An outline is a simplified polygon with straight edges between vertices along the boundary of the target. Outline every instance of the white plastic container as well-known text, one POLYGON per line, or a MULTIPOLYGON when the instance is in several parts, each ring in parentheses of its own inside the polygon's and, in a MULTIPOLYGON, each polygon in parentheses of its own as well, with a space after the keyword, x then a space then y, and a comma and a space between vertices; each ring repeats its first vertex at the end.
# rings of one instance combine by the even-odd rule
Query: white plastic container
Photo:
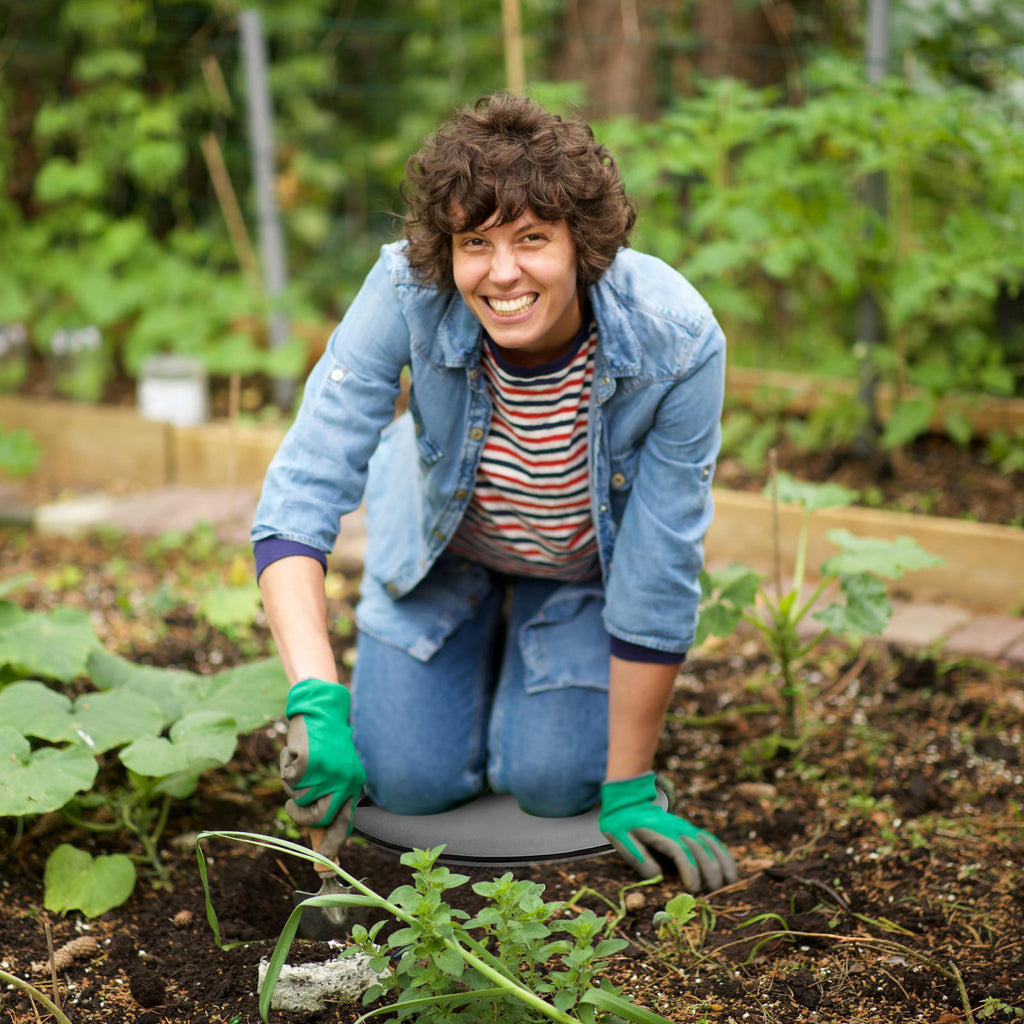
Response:
POLYGON ((207 374, 200 359, 188 356, 168 354, 150 356, 142 363, 137 384, 137 402, 139 413, 143 418, 185 427, 206 422, 209 418, 209 404, 207 374))

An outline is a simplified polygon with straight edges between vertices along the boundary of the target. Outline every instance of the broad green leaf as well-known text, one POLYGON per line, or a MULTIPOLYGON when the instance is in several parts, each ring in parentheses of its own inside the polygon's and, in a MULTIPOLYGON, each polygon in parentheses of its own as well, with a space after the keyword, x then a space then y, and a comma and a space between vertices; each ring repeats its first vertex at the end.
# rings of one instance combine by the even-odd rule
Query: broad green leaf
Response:
POLYGON ((152 777, 162 777, 187 773, 191 774, 226 764, 233 754, 237 740, 238 730, 234 717, 215 711, 196 711, 184 716, 172 726, 169 738, 157 737, 144 737, 120 751, 120 759, 126 767, 140 775, 152 777))
MULTIPOLYGON (((788 473, 780 472, 777 476, 777 489, 779 502, 783 504, 797 504, 812 512, 831 507, 845 507, 850 505, 857 499, 857 492, 839 484, 827 483, 823 484, 798 481, 788 473)), ((764 496, 771 496, 771 484, 765 487, 763 492, 764 496)))
POLYGON ((446 948, 436 953, 432 958, 437 967, 446 974, 454 978, 461 978, 467 963, 455 949, 446 948))
POLYGON ((187 152, 185 147, 178 139, 154 138, 141 140, 129 151, 127 165, 132 177, 144 186, 155 189, 169 185, 179 173, 187 160, 187 152))
POLYGON ((99 645, 86 613, 73 609, 60 608, 48 613, 35 612, 3 617, 0 621, 0 665, 12 665, 22 676, 47 678, 67 682, 85 673, 89 656, 99 645))
POLYGON ((164 724, 163 716, 158 706, 146 697, 132 693, 85 693, 74 701, 39 682, 27 681, 13 684, 0 693, 0 720, 24 734, 55 742, 66 741, 82 745, 96 755, 146 735, 158 735, 164 724))
POLYGON ((10 726, 0 726, 0 763, 3 767, 0 777, 0 816, 18 816, 42 813, 58 809, 68 802, 76 793, 90 789, 99 767, 95 757, 80 747, 45 747, 33 752, 27 739, 10 726))
POLYGON ((933 568, 942 564, 943 559, 923 549, 914 538, 902 535, 891 541, 854 535, 844 528, 827 531, 826 538, 840 548, 841 552, 826 561, 821 568, 824 573, 841 576, 871 573, 890 579, 901 579, 904 573, 908 571, 933 568))
POLYGON ((74 61, 74 75, 83 82, 95 82, 105 78, 132 78, 142 73, 144 69, 144 61, 142 54, 124 49, 105 49, 84 53, 74 61))
POLYGON ((197 604, 197 612, 216 629, 228 631, 234 628, 251 628, 257 611, 262 603, 259 588, 254 581, 237 586, 222 586, 207 590, 197 604))
POLYGON ((48 159, 36 176, 34 186, 35 195, 40 203, 55 203, 74 198, 86 200, 97 198, 102 192, 104 187, 104 176, 102 168, 93 162, 85 161, 74 163, 64 156, 55 156, 48 159))
POLYGON ((933 395, 926 393, 911 399, 906 400, 899 403, 886 423, 881 440, 883 446, 889 448, 906 444, 927 431, 936 410, 937 402, 933 395))
POLYGON ((843 577, 840 584, 845 600, 845 604, 834 603, 812 617, 836 634, 877 635, 883 631, 892 614, 892 607, 887 595, 885 584, 875 576, 867 573, 843 577))
POLYGON ((665 910, 681 924, 685 924, 695 916, 696 901, 692 894, 686 893, 679 893, 667 902, 665 910))
POLYGON ((719 599, 743 609, 754 603, 762 577, 758 573, 746 566, 739 564, 735 564, 710 575, 712 588, 719 590, 719 599))
POLYGON ((226 670, 211 677, 195 677, 190 689, 181 689, 184 712, 203 710, 229 715, 236 721, 238 732, 248 732, 283 714, 286 702, 289 685, 279 658, 269 658, 226 670))
POLYGON ((88 918, 96 917, 124 903, 132 894, 136 881, 136 870, 131 860, 123 854, 92 857, 88 852, 80 850, 69 844, 60 844, 48 857, 44 873, 44 904, 47 910, 62 914, 78 909, 88 918))
POLYGON ((184 670, 161 668, 137 664, 102 648, 97 648, 89 656, 88 673, 94 686, 102 690, 113 690, 136 693, 155 702, 162 710, 165 726, 181 717, 184 712, 186 698, 195 688, 201 679, 199 675, 184 670))
POLYGON ((739 610, 728 607, 720 603, 714 603, 701 608, 696 634, 695 642, 698 646, 709 637, 728 637, 733 633, 741 620, 741 614, 739 610))

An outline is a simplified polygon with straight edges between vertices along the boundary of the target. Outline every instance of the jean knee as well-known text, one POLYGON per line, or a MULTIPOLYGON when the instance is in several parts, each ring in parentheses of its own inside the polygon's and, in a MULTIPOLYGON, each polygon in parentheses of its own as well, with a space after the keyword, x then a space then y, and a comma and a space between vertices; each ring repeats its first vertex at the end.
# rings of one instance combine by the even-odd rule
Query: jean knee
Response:
POLYGON ((449 776, 424 770, 421 766, 386 764, 366 766, 367 776, 366 790, 375 804, 393 813, 403 815, 425 815, 438 813, 448 810, 470 798, 482 789, 482 780, 474 779, 468 771, 449 776))
POLYGON ((594 805, 598 798, 601 782, 563 776, 551 776, 541 772, 524 773, 512 780, 509 788, 523 811, 534 816, 556 818, 571 817, 584 812, 594 805))

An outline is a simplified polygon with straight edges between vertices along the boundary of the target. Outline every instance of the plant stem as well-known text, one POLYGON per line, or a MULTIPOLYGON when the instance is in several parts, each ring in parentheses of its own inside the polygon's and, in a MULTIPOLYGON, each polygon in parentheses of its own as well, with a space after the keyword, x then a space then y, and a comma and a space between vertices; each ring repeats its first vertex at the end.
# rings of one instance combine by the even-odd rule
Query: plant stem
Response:
POLYGON ((123 827, 123 823, 101 823, 91 822, 76 815, 63 808, 60 812, 62 816, 68 822, 76 827, 89 832, 102 833, 121 831, 123 827))
POLYGON ((781 551, 779 521, 777 451, 774 447, 769 451, 770 467, 771 495, 774 581, 776 593, 776 600, 782 602, 781 551))
POLYGON ((68 1017, 46 996, 31 984, 0 969, 0 980, 9 984, 23 991, 33 999, 38 999, 50 1013, 52 1013, 60 1024, 72 1024, 68 1017))
POLYGON ((528 989, 508 979, 481 959, 468 951, 452 938, 444 940, 448 947, 457 951, 468 964, 521 1001, 561 1024, 579 1024, 578 1019, 560 1011, 528 989))

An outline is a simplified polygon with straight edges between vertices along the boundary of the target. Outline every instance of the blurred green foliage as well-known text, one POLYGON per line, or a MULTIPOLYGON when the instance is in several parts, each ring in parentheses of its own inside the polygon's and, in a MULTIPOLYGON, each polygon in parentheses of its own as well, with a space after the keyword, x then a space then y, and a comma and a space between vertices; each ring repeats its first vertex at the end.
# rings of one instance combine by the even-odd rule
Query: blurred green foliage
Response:
MULTIPOLYGON (((734 358, 760 364, 852 374, 857 362, 854 310, 862 287, 872 287, 882 302, 890 344, 880 348, 879 373, 902 387, 913 383, 926 393, 897 423, 890 444, 914 433, 937 396, 955 391, 1022 392, 1021 353, 996 339, 995 298, 1015 295, 1024 276, 1024 128, 1016 93, 1024 79, 1024 18, 996 0, 977 0, 992 17, 978 19, 954 0, 916 0, 895 10, 895 39, 907 74, 868 88, 860 64, 833 54, 800 67, 801 103, 786 106, 780 90, 752 88, 729 78, 696 83, 694 95, 676 96, 653 122, 627 118, 594 126, 620 162, 641 214, 634 244, 675 264, 707 295, 727 328, 734 358), (862 180, 873 171, 885 176, 890 201, 884 218, 870 214, 862 201, 862 180)), ((217 140, 252 235, 255 231, 236 0, 12 0, 4 29, 12 42, 0 88, 0 115, 10 129, 0 143, 0 324, 26 322, 37 350, 49 354, 55 334, 98 326, 104 343, 73 390, 94 398, 115 368, 134 374, 147 354, 167 350, 199 354, 213 375, 235 371, 297 377, 305 370, 307 340, 270 355, 262 345, 266 300, 242 271, 199 144, 208 133, 217 140)), ((315 0, 289 5, 259 2, 268 39, 277 149, 277 193, 287 236, 292 283, 280 303, 294 323, 331 321, 343 313, 383 241, 394 238, 405 159, 452 109, 504 84, 500 5, 490 0, 380 0, 371 7, 348 0, 315 0)), ((549 82, 564 6, 561 0, 522 0, 528 65, 534 95, 560 111, 586 99, 575 82, 549 82)))

